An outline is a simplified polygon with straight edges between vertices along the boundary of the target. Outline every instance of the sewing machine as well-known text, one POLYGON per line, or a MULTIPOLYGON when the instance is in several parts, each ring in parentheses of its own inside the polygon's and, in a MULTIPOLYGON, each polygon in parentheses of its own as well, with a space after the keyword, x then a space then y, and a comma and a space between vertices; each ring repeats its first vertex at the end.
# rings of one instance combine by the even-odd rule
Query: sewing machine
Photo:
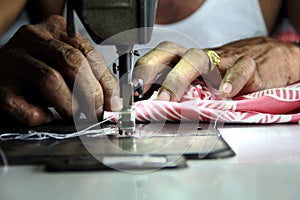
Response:
MULTIPOLYGON (((151 0, 67 0, 67 30, 70 37, 75 37, 74 15, 75 11, 93 40, 98 44, 115 46, 119 57, 117 70, 119 75, 120 92, 123 99, 123 108, 120 113, 117 125, 109 124, 98 129, 95 134, 88 135, 66 140, 32 141, 42 139, 35 137, 46 136, 40 133, 46 131, 63 135, 67 135, 79 129, 65 122, 55 121, 51 124, 34 127, 35 134, 27 141, 5 141, 7 136, 0 137, 0 145, 6 154, 10 164, 46 164, 50 170, 80 170, 103 169, 111 168, 124 170, 129 169, 153 169, 185 167, 185 159, 224 158, 230 157, 235 154, 222 138, 215 124, 194 122, 135 124, 135 116, 133 104, 133 95, 135 88, 132 82, 133 56, 133 48, 135 44, 146 44, 151 38, 157 1, 151 0), (102 135, 103 130, 109 130, 102 135)), ((28 127, 1 127, 0 133, 17 133, 13 136, 19 137, 28 132, 28 127)))
POLYGON ((67 11, 68 33, 70 37, 75 37, 75 32, 73 10, 75 10, 87 31, 95 43, 103 45, 115 45, 119 58, 118 66, 114 66, 114 71, 119 73, 119 81, 121 98, 123 99, 123 107, 119 117, 118 126, 121 134, 133 134, 135 131, 135 118, 133 105, 133 99, 134 89, 132 81, 133 57, 133 46, 136 44, 145 44, 150 40, 156 12, 157 0, 74 0, 67 0, 67 11), (124 32, 130 30, 130 32, 124 32))
MULTIPOLYGON (((222 134, 229 143, 237 151, 239 156, 226 159, 196 161, 192 160, 188 162, 189 167, 181 170, 161 170, 154 173, 139 173, 142 171, 135 171, 134 175, 130 173, 107 172, 107 167, 94 160, 78 138, 60 141, 56 140, 36 141, 0 141, 0 153, 6 154, 7 160, 10 165, 8 169, 2 168, 2 162, 0 162, 0 199, 83 199, 87 196, 91 199, 107 198, 112 199, 161 199, 167 197, 174 199, 232 199, 241 197, 245 199, 297 199, 299 195, 299 185, 300 145, 299 126, 295 124, 281 125, 250 125, 228 125, 222 130, 222 134), (44 173, 39 166, 29 166, 33 165, 44 165, 46 161, 49 170, 63 171, 100 169, 106 169, 101 173, 44 173)), ((166 135, 150 138, 113 138, 109 141, 98 138, 89 138, 89 144, 95 147, 95 152, 100 154, 113 167, 121 168, 120 163, 123 159, 108 153, 108 149, 113 150, 107 145, 110 141, 119 147, 131 152, 136 152, 139 147, 156 144, 154 148, 161 147, 160 144, 168 143, 171 138, 178 144, 172 146, 173 152, 161 152, 160 157, 144 158, 147 162, 141 165, 141 161, 136 156, 121 163, 125 168, 132 167, 139 169, 168 167, 172 168, 185 166, 181 159, 176 162, 166 166, 164 154, 169 153, 184 153, 187 158, 193 157, 197 159, 202 154, 203 158, 222 158, 234 155, 232 151, 216 131, 211 135, 206 135, 207 124, 201 124, 202 130, 193 130, 189 124, 184 125, 183 130, 195 139, 192 148, 184 152, 180 151, 180 145, 184 145, 186 137, 172 137, 178 130, 178 124, 168 124, 162 132, 166 135), (206 145, 201 150, 193 147, 215 141, 214 149, 206 145), (154 140, 162 143, 149 143, 154 140)), ((59 133, 67 133, 76 131, 73 126, 66 126, 65 122, 57 121, 51 124, 33 128, 37 131, 51 131, 59 133)), ((27 133, 29 127, 18 127, 14 124, 1 123, 0 128, 1 132, 27 133)), ((125 63, 122 74, 131 70, 132 43, 126 47, 128 51, 123 58, 120 58, 120 63, 125 63)), ((130 121, 132 112, 128 114, 124 108, 122 116, 129 116, 129 124, 123 117, 118 126, 122 130, 133 130, 129 127, 134 127, 134 121, 130 121)), ((111 5, 113 11, 117 2, 122 7, 132 0, 85 0, 91 2, 101 2, 107 5, 111 5)), ((151 130, 160 130, 159 125, 155 124, 138 126, 136 131, 149 136, 151 130)), ((69 34, 74 33, 74 26, 69 22, 69 34)), ((126 20, 124 16, 117 12, 111 14, 126 20)), ((132 91, 132 83, 124 81, 125 85, 132 91)), ((132 111, 131 102, 127 102, 127 110, 132 111)), ((100 42, 113 33, 108 33, 104 38, 95 41, 100 42)), ((117 26, 109 28, 122 28, 117 26)), ((133 12, 128 14, 135 16, 133 12)), ((123 98, 127 95, 122 93, 123 98)), ((116 48, 122 50, 120 46, 116 48)), ((69 20, 73 19, 69 16, 69 20)))

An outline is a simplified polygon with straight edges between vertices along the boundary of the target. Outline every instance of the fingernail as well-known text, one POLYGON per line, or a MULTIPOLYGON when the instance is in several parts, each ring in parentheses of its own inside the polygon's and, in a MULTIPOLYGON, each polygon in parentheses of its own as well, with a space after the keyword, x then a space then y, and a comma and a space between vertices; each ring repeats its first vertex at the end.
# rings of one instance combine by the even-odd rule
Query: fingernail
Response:
POLYGON ((170 93, 166 91, 163 91, 159 93, 157 97, 157 100, 170 101, 170 97, 171 99, 170 94, 170 93))
POLYGON ((114 95, 111 99, 111 111, 115 112, 116 111, 120 111, 122 108, 123 107, 122 102, 120 98, 121 97, 115 96, 114 95))
POLYGON ((221 88, 221 92, 225 93, 226 94, 230 94, 231 93, 233 88, 232 84, 231 84, 227 82, 223 83, 225 84, 222 84, 221 88))

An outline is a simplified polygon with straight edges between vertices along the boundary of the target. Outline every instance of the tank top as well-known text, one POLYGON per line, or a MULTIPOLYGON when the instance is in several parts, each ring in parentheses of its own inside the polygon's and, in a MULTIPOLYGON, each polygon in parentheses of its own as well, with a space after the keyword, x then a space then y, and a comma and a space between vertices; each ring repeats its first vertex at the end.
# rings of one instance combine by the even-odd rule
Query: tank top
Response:
POLYGON ((259 0, 205 0, 203 4, 193 14, 182 20, 175 23, 164 25, 157 25, 154 27, 173 30, 188 36, 195 40, 203 47, 213 47, 222 45, 229 42, 245 38, 259 36, 264 36, 269 35, 260 9, 259 0))

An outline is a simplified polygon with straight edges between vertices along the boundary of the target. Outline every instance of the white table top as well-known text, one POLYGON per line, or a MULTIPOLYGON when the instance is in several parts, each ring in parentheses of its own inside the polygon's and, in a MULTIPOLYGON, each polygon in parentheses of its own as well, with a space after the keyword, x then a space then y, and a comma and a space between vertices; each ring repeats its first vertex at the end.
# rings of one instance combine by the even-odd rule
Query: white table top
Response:
POLYGON ((77 200, 86 199, 90 200, 97 199, 132 199, 140 200, 173 199, 228 199, 232 200, 264 199, 300 199, 300 126, 296 124, 289 125, 228 125, 220 130, 224 138, 237 154, 236 156, 228 159, 212 160, 188 161, 189 168, 172 170, 162 170, 150 173, 136 174, 113 171, 107 172, 59 173, 48 173, 43 171, 41 167, 33 166, 9 167, 6 173, 0 171, 0 200, 37 199, 49 200, 58 199, 68 199, 77 200))

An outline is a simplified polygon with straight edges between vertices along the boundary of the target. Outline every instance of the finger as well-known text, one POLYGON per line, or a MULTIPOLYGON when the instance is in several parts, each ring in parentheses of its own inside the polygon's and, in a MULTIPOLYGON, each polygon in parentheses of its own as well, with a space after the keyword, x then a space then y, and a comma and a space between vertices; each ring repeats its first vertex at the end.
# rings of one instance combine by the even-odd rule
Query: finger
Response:
POLYGON ((254 60, 250 57, 246 56, 244 56, 239 59, 238 59, 236 63, 229 68, 224 76, 221 84, 219 90, 221 93, 225 94, 225 97, 229 98, 234 96, 241 92, 244 87, 249 80, 254 76, 254 73, 256 68, 256 64, 254 60))
POLYGON ((18 121, 21 123, 32 126, 39 125, 46 123, 50 123, 53 119, 53 117, 51 111, 47 110, 47 109, 36 106, 33 105, 27 102, 22 96, 16 95, 16 93, 10 89, 5 87, 2 87, 0 91, 2 91, 0 93, 1 109, 5 111, 9 116, 18 121))
MULTIPOLYGON (((48 38, 46 41, 53 41, 53 38, 57 40, 62 41, 67 44, 80 51, 86 59, 91 68, 96 78, 100 83, 91 83, 94 87, 86 89, 84 85, 92 85, 87 82, 94 82, 95 78, 90 78, 82 84, 79 80, 77 82, 81 92, 79 93, 84 93, 81 103, 85 108, 86 112, 90 112, 90 110, 96 110, 96 114, 98 117, 102 115, 103 111, 103 99, 105 96, 105 105, 106 109, 114 111, 120 110, 122 107, 122 105, 119 93, 119 85, 117 81, 108 68, 100 52, 95 49, 88 41, 77 32, 75 37, 68 37, 66 30, 66 23, 65 19, 59 16, 50 16, 44 23, 40 24, 40 27, 48 31, 48 35, 43 33, 43 39, 48 38), (95 100, 91 98, 94 95, 89 95, 89 98, 87 94, 92 94, 95 93, 95 100), (95 104, 94 108, 91 107, 95 104), (49 38, 50 33, 51 37, 49 38), (94 90, 95 92, 91 91, 94 90)), ((83 71, 82 75, 87 77, 90 75, 83 71)), ((83 81, 86 78, 82 77, 83 81)))
POLYGON ((133 79, 135 80, 142 79, 145 85, 144 86, 144 93, 145 93, 150 89, 151 85, 155 82, 159 75, 161 75, 165 70, 174 66, 180 59, 186 50, 187 49, 183 47, 171 42, 166 41, 161 43, 138 60, 134 69, 133 75, 133 79))
MULTIPOLYGON (((96 104, 98 103, 100 105, 95 105, 96 109, 101 111, 102 106, 102 112, 99 112, 101 115, 103 111, 103 100, 105 103, 105 109, 112 111, 118 111, 122 109, 122 103, 120 97, 120 92, 119 85, 116 79, 107 66, 105 60, 101 54, 87 39, 82 36, 77 32, 76 37, 70 38, 64 30, 60 35, 60 40, 61 40, 75 48, 80 50, 87 60, 96 78, 100 83, 101 87, 101 91, 103 90, 102 98, 96 96, 96 104)), ((61 26, 66 26, 63 22, 61 26)))
MULTIPOLYGON (((25 83, 28 83, 38 91, 44 99, 45 99, 49 102, 50 106, 53 106, 62 117, 71 117, 73 112, 72 111, 72 96, 71 92, 63 78, 56 70, 48 66, 44 63, 28 55, 21 57, 20 63, 26 66, 19 69, 23 69, 21 70, 19 75, 21 81, 25 81, 25 83)), ((76 102, 74 107, 76 110, 76 102)))
POLYGON ((88 116, 86 117, 92 118, 95 113, 98 118, 102 117, 103 111, 104 110, 103 106, 104 102, 103 97, 103 91, 101 85, 95 77, 89 64, 87 60, 81 51, 65 43, 55 39, 51 39, 50 41, 46 42, 36 42, 34 45, 36 48, 33 53, 43 57, 43 59, 54 63, 54 68, 58 70, 62 74, 64 78, 75 95, 75 97, 80 105, 80 109, 88 116), (41 49, 38 52, 36 49, 41 49))
POLYGON ((105 106, 106 110, 113 111, 120 111, 122 108, 122 102, 120 98, 120 90, 119 85, 117 80, 107 66, 105 60, 102 55, 97 49, 93 49, 92 51, 87 54, 87 59, 89 63, 96 78, 100 83, 104 92, 104 96, 105 106))
POLYGON ((76 37, 72 38, 68 37, 66 30, 66 21, 62 16, 53 15, 48 18, 42 23, 34 27, 34 31, 42 40, 43 45, 34 44, 33 46, 35 53, 44 54, 45 57, 56 65, 58 71, 62 73, 63 77, 68 81, 69 87, 72 87, 76 80, 77 99, 81 106, 84 113, 88 116, 96 113, 97 117, 101 117, 103 113, 103 92, 99 82, 95 78, 87 60, 84 56, 94 48, 87 42, 82 42, 83 38, 80 34, 76 33, 76 37), (40 48, 41 52, 37 52, 40 48))
POLYGON ((60 34, 60 39, 73 47, 80 50, 87 60, 97 80, 99 81, 103 91, 104 100, 105 104, 105 108, 110 111, 118 111, 122 109, 122 102, 120 98, 120 92, 119 85, 115 77, 109 69, 100 51, 95 48, 87 39, 82 36, 77 32, 75 37, 72 38, 67 35, 65 31, 60 34))
POLYGON ((203 73, 206 74, 209 70, 209 59, 206 53, 200 49, 192 48, 187 51, 182 57, 181 59, 174 68, 167 76, 163 84, 163 87, 159 90, 158 99, 163 100, 179 101, 190 84, 193 81, 200 75, 203 73))

